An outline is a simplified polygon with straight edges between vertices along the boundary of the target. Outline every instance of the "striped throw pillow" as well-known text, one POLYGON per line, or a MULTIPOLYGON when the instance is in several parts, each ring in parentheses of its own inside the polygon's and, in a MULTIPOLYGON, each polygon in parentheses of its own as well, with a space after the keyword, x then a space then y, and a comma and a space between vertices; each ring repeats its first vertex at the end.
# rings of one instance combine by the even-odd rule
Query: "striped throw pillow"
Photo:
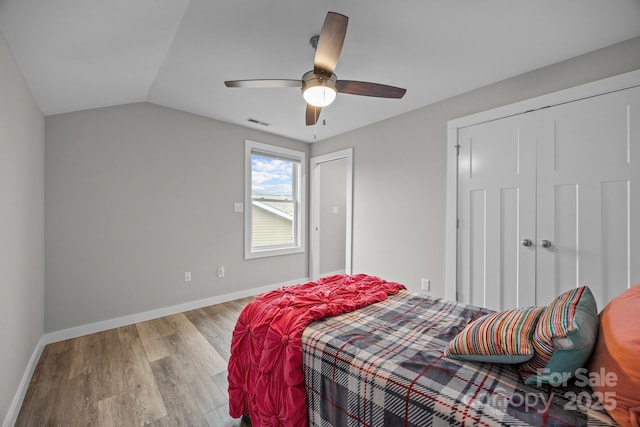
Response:
POLYGON ((534 352, 531 342, 531 337, 537 321, 544 307, 528 307, 493 313, 482 317, 468 324, 449 344, 445 351, 446 356, 458 359, 494 363, 521 363, 533 358, 534 352))
POLYGON ((526 384, 550 384, 556 386, 565 385, 569 378, 575 375, 575 371, 585 365, 592 351, 596 341, 599 322, 595 299, 588 287, 584 286, 566 292, 555 299, 541 314, 532 337, 534 357, 520 366, 519 371, 526 384))

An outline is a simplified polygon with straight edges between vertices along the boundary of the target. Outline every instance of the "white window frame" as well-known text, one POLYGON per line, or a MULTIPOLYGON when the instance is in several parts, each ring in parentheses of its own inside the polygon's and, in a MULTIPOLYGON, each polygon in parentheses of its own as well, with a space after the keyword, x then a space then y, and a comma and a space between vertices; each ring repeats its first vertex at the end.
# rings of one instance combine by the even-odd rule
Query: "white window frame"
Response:
POLYGON ((306 182, 306 156, 304 152, 262 143, 249 140, 245 140, 245 165, 244 242, 245 259, 251 259, 300 253, 305 253, 305 204, 306 182), (252 153, 258 153, 299 162, 297 178, 294 177, 294 243, 283 245, 276 245, 257 248, 252 247, 252 166, 252 153))

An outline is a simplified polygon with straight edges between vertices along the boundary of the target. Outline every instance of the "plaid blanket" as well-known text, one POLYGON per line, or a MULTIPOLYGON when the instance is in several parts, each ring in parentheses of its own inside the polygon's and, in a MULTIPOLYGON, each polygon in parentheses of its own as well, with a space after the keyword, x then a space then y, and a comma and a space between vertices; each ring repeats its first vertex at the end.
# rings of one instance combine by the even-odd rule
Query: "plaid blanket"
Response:
POLYGON ((614 425, 589 388, 558 388, 525 386, 519 376, 515 366, 459 361, 442 356, 445 346, 469 322, 490 311, 479 308, 404 291, 386 300, 350 313, 313 322, 305 330, 302 337, 303 361, 308 407, 309 426, 431 426, 468 425, 491 426, 522 425, 545 426, 614 425))

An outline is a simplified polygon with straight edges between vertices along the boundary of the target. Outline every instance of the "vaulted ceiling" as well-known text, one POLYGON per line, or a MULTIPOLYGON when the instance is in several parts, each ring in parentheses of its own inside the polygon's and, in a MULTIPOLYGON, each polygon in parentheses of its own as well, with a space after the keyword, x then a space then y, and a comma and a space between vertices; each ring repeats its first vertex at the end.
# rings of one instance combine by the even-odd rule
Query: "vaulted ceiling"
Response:
POLYGON ((640 0, 406 0, 393 2, 386 0, 60 0, 0 0, 0 28, 12 51, 42 112, 46 115, 141 101, 149 102, 309 142, 337 135, 435 102, 448 97, 640 35, 640 0), (308 40, 319 32, 328 10, 338 12, 350 17, 345 43, 336 70, 339 79, 372 81, 407 88, 407 93, 401 101, 339 94, 335 103, 325 109, 318 126, 305 126, 305 103, 298 88, 252 89, 225 88, 223 81, 233 79, 278 78, 297 79, 312 68, 314 53, 308 40), (269 126, 246 121, 250 118, 269 126))

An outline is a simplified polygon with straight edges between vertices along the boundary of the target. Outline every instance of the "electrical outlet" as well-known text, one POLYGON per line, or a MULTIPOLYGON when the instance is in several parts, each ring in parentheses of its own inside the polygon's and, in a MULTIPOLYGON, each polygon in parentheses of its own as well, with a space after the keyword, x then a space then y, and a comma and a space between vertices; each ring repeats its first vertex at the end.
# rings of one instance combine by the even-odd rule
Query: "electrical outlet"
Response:
POLYGON ((192 279, 191 272, 185 272, 184 275, 184 282, 186 283, 191 282, 192 279))
POLYGON ((424 291, 429 292, 430 290, 430 280, 428 279, 422 279, 421 284, 421 289, 424 291))
POLYGON ((225 275, 225 269, 223 265, 220 265, 217 270, 218 279, 219 278, 223 278, 225 275))

